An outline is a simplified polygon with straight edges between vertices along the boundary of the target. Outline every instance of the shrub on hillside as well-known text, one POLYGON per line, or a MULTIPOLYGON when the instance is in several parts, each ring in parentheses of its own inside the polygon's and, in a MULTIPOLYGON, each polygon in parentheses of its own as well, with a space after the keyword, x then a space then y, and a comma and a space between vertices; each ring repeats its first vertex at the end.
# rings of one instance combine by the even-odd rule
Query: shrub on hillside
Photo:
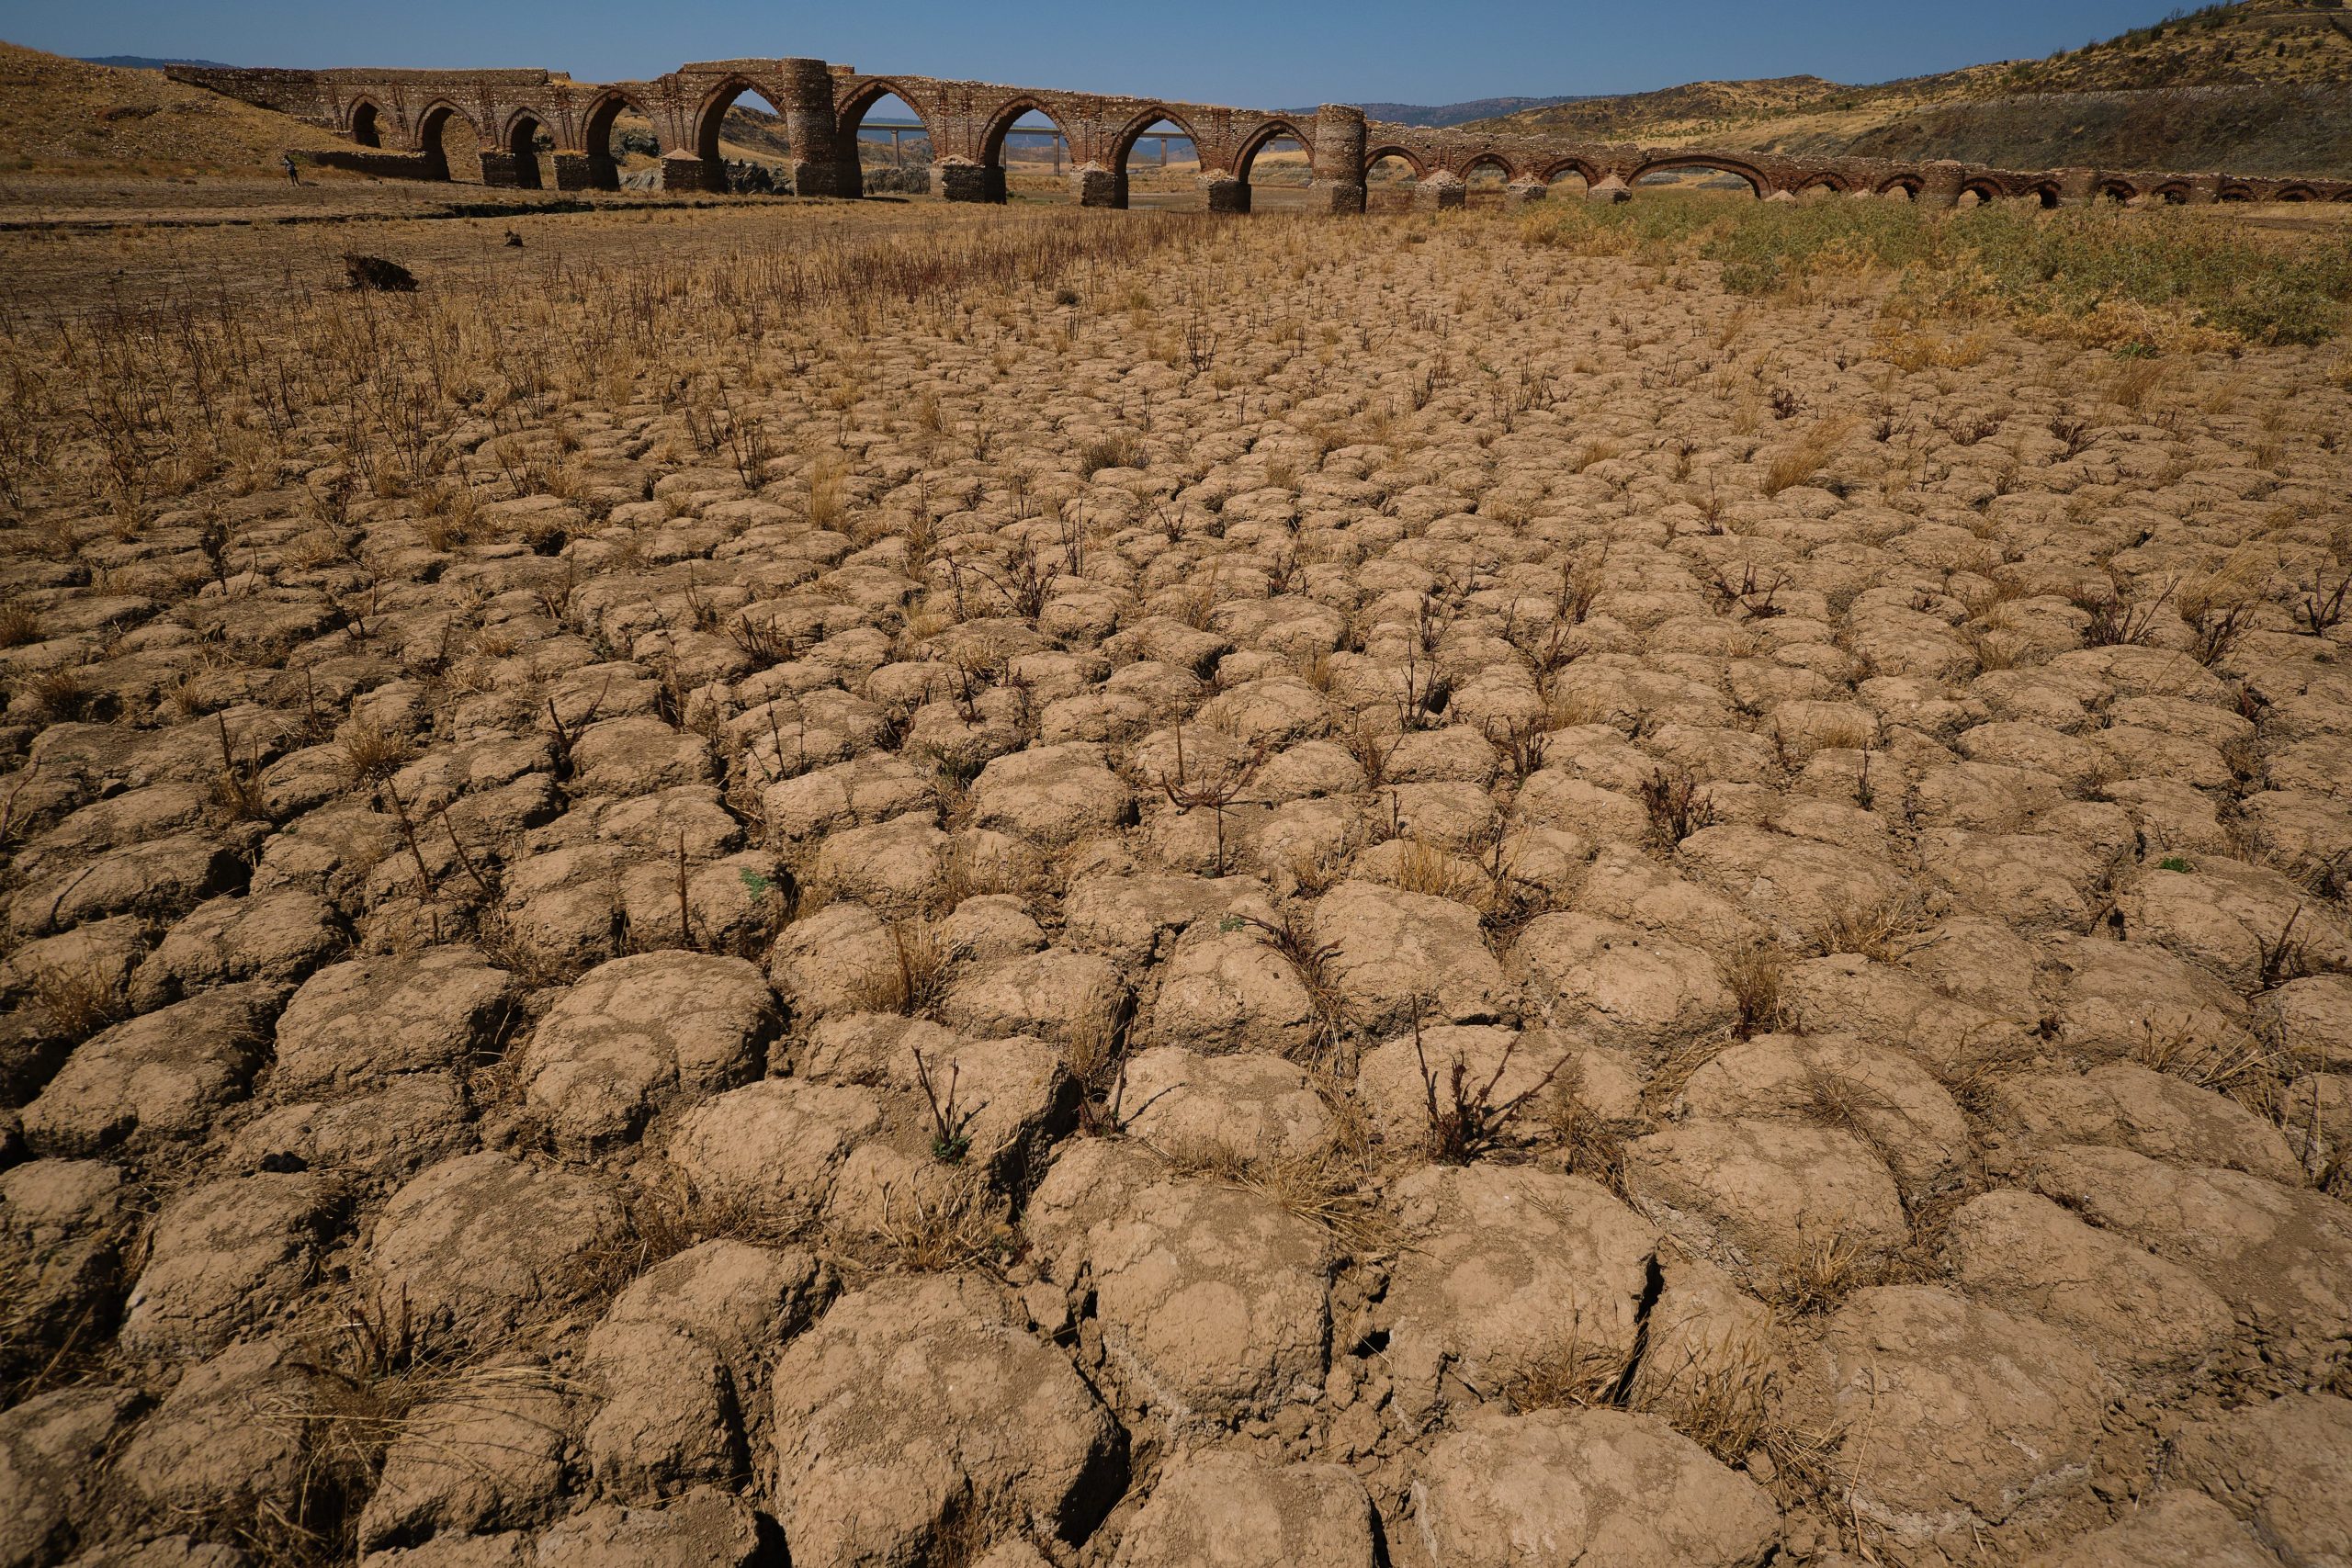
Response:
POLYGON ((1600 208, 1565 204, 1528 220, 1529 241, 1591 254, 1630 254, 1657 266, 1696 261, 1718 262, 1726 290, 1750 296, 1800 292, 1823 278, 1883 274, 1894 280, 1893 307, 1905 313, 2002 311, 2031 329, 2100 343, 2117 332, 2142 337, 2149 321, 2169 325, 2182 342, 2216 333, 2260 344, 2316 344, 2342 332, 2352 305, 2352 238, 2256 231, 2224 212, 2099 208, 2045 212, 2021 203, 2004 203, 1939 214, 1897 202, 1830 200, 1770 204, 1714 193, 1657 191, 1630 203, 1600 208))

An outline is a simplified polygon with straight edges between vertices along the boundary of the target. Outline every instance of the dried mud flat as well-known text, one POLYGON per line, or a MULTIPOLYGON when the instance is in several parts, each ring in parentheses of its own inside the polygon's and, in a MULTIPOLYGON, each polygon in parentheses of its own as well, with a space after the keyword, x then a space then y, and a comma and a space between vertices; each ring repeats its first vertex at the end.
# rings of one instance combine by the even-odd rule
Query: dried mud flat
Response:
POLYGON ((1885 311, 1883 278, 1748 303, 1702 265, 1566 254, 1498 216, 1352 223, 934 213, 882 232, 785 211, 725 254, 666 256, 650 222, 567 256, 556 220, 402 297, 328 293, 337 238, 268 242, 281 287, 14 321, 1 548, 7 874, 0 1060, 0 1564, 2313 1564, 2352 1562, 2352 926, 2351 389, 2335 347, 2127 356, 1885 311))

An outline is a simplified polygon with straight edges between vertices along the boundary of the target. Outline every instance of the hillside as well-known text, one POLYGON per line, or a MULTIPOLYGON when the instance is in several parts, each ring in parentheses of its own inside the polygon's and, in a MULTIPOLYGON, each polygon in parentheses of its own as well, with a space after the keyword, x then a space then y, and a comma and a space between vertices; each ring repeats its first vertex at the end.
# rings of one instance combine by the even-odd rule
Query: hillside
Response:
MULTIPOLYGON (((1359 106, 1371 120, 1428 128, 1442 128, 1585 101, 1573 96, 1498 96, 1436 106, 1385 102, 1368 102, 1359 106)), ((1295 112, 1311 113, 1312 107, 1304 107, 1295 112)))
POLYGON ((2352 14, 2334 0, 2237 0, 2032 62, 2005 62, 1869 86, 1846 85, 1809 76, 1701 84, 1549 107, 1477 122, 1476 128, 1662 144, 1693 142, 1812 155, 1943 156, 2022 167, 2086 164, 2227 169, 2254 174, 2352 175, 2352 14))
POLYGON ((76 57, 84 63, 130 70, 161 70, 172 66, 187 66, 217 69, 235 69, 228 62, 202 59, 153 57, 131 55, 114 55, 95 57, 76 57))
POLYGON ((109 68, 0 42, 0 167, 17 173, 273 173, 284 150, 348 146, 327 132, 275 113, 166 78, 160 71, 109 68))

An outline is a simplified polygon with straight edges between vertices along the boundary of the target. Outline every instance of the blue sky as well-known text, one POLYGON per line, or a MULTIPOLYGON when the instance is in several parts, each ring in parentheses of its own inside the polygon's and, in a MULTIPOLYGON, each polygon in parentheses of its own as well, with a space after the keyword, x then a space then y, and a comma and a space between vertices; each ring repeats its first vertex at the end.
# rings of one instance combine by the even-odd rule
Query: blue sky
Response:
POLYGON ((643 77, 690 59, 807 54, 862 68, 1270 107, 1335 101, 1447 102, 1494 96, 1635 91, 1707 78, 1815 73, 1847 82, 1872 82, 1992 60, 2040 56, 2160 18, 2172 0, 1973 0, 1963 6, 1912 0, 1694 0, 1600 5, 1582 0, 1294 1, 1198 0, 1144 7, 1080 0, 913 0, 802 6, 733 0, 571 0, 559 6, 519 0, 402 0, 363 6, 335 0, 0 0, 0 39, 62 53, 202 57, 254 65, 548 66, 590 81, 643 77))

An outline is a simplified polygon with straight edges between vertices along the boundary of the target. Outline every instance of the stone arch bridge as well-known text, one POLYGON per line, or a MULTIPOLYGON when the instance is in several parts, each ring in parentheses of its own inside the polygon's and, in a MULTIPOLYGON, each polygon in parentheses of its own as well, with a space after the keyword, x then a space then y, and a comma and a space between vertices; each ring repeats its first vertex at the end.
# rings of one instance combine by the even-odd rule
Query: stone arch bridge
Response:
POLYGON ((852 198, 864 194, 857 131, 874 105, 894 96, 910 109, 930 140, 933 193, 955 201, 1005 200, 1004 141, 1031 114, 1050 121, 1070 148, 1072 194, 1083 206, 1126 207, 1128 159, 1145 130, 1165 121, 1193 141, 1210 209, 1249 211, 1252 164, 1266 146, 1287 138, 1308 151, 1314 207, 1335 214, 1364 211, 1371 166, 1392 156, 1413 170, 1415 203, 1438 209, 1462 204, 1472 178, 1493 173, 1514 200, 1542 197, 1554 181, 1577 175, 1593 199, 1623 200, 1645 175, 1679 169, 1710 169, 1745 180, 1761 199, 1791 199, 1818 186, 1850 195, 1904 195, 1928 206, 1952 207, 1969 196, 2067 207, 2101 198, 2198 203, 2237 200, 2352 201, 2352 182, 2194 173, 2074 168, 2018 172, 1947 161, 1810 160, 1737 151, 1599 144, 1370 122, 1358 108, 1331 105, 1301 114, 917 76, 875 75, 813 59, 778 58, 690 63, 650 81, 590 85, 544 71, 265 70, 171 67, 174 78, 299 117, 352 139, 356 151, 339 161, 381 174, 448 178, 443 136, 459 126, 478 142, 486 184, 537 186, 541 139, 552 142, 555 183, 564 189, 614 188, 619 183, 613 127, 625 111, 650 120, 660 149, 663 189, 726 189, 718 131, 727 109, 745 92, 763 96, 786 119, 795 192, 852 198))

